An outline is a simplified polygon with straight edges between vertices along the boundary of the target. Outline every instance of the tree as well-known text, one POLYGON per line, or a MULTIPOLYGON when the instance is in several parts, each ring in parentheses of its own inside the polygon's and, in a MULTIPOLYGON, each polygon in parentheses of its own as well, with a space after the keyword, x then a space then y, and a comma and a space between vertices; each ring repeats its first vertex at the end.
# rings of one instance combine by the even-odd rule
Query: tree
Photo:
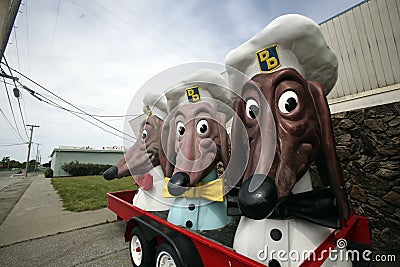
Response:
POLYGON ((42 164, 42 166, 46 168, 50 168, 51 166, 51 161, 50 161, 47 163, 42 164))
POLYGON ((3 157, 3 158, 0 164, 0 169, 4 170, 7 169, 20 168, 22 167, 22 163, 19 163, 21 162, 15 160, 11 160, 10 157, 3 157))

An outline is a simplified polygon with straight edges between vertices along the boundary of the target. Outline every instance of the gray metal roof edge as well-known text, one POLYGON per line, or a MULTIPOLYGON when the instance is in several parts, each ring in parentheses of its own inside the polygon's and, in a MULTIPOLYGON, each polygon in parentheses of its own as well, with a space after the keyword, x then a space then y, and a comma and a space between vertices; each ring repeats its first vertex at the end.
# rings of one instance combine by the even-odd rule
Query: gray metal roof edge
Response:
POLYGON ((319 25, 320 25, 320 26, 328 21, 333 19, 349 11, 350 10, 351 10, 369 1, 370 0, 365 0, 361 2, 341 12, 323 21, 317 24, 319 25))
POLYGON ((124 151, 122 150, 110 150, 92 149, 81 149, 63 148, 54 148, 50 156, 50 157, 56 152, 79 152, 100 153, 124 153, 124 151))

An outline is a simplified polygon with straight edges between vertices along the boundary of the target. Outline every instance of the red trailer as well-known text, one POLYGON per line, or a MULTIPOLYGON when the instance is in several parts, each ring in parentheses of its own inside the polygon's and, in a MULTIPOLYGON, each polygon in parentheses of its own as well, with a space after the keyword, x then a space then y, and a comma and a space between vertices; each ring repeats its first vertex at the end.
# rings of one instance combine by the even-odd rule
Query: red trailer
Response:
MULTIPOLYGON (((225 229, 209 231, 191 231, 170 223, 166 219, 166 213, 158 212, 150 212, 144 211, 131 204, 134 194, 135 196, 136 190, 115 192, 108 193, 108 208, 117 214, 118 220, 124 220, 126 224, 125 240, 130 242, 130 253, 132 262, 134 266, 223 266, 260 266, 264 265, 249 258, 237 253, 230 247, 229 243, 233 238, 235 229, 225 229)), ((344 221, 342 230, 335 230, 316 250, 314 259, 319 259, 313 261, 310 259, 303 262, 301 266, 319 266, 327 259, 328 255, 322 251, 328 251, 335 248, 338 240, 343 238, 357 247, 363 249, 370 244, 370 238, 367 218, 353 214, 345 223, 344 221)))

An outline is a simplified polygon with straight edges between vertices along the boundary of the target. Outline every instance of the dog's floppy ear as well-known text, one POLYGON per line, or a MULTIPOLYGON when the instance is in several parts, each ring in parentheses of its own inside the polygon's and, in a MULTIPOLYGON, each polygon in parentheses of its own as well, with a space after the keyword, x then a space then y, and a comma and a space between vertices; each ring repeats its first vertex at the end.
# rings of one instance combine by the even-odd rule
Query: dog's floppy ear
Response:
POLYGON ((167 170, 168 172, 170 168, 170 164, 165 154, 162 142, 163 132, 162 132, 164 129, 164 125, 166 125, 166 122, 165 124, 163 120, 162 123, 160 125, 161 129, 160 129, 159 148, 158 155, 161 167, 165 176, 167 176, 167 170))
POLYGON ((241 182, 240 179, 245 170, 247 162, 247 148, 246 144, 248 143, 247 137, 247 133, 243 126, 243 119, 242 117, 245 111, 245 103, 241 98, 237 98, 234 103, 234 110, 235 112, 232 124, 231 139, 231 155, 228 167, 226 170, 226 176, 231 186, 240 186, 241 182))
POLYGON ((170 119, 169 121, 165 121, 163 127, 161 134, 160 142, 161 142, 160 146, 159 155, 161 164, 163 168, 164 173, 166 177, 171 177, 173 173, 175 165, 176 155, 175 149, 176 135, 175 119, 170 119))
POLYGON ((321 129, 321 143, 319 152, 316 158, 316 163, 320 176, 324 183, 329 182, 335 194, 339 208, 340 213, 342 218, 348 219, 349 215, 349 207, 342 174, 337 155, 334 141, 334 137, 332 128, 329 107, 325 96, 325 92, 320 83, 314 82, 309 82, 309 88, 313 98, 321 129))
POLYGON ((217 115, 217 123, 219 136, 220 142, 220 146, 221 160, 225 168, 226 166, 227 168, 229 161, 229 154, 228 139, 227 132, 225 127, 226 123, 226 116, 223 112, 218 112, 217 115))

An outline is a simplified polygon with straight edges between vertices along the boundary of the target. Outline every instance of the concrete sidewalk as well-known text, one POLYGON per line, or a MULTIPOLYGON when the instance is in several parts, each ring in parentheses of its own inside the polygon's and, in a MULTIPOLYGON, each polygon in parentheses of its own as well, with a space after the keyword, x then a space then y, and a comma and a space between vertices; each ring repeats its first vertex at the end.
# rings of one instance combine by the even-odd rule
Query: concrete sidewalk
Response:
POLYGON ((70 212, 63 209, 61 200, 52 186, 49 179, 42 175, 35 177, 30 186, 26 191, 0 226, 0 247, 22 241, 45 236, 77 229, 106 222, 115 221, 116 215, 106 208, 100 210, 83 212, 70 212))

